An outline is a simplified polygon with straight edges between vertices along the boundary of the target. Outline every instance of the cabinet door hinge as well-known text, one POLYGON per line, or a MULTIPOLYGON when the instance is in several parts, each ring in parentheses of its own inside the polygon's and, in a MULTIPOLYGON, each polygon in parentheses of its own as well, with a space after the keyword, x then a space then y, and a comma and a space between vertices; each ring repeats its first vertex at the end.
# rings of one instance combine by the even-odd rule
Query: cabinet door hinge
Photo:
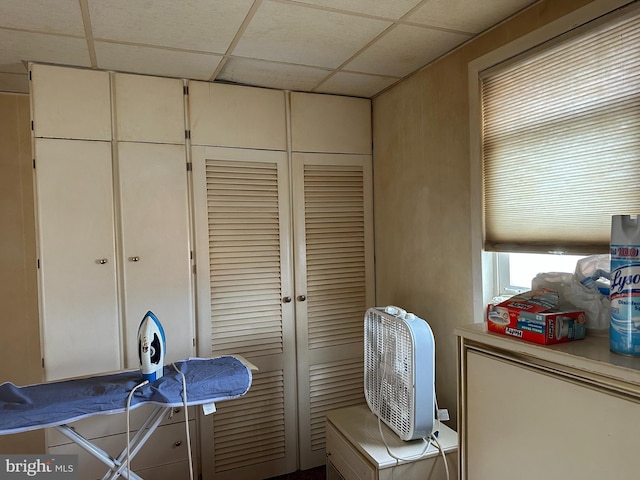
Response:
POLYGON ((44 358, 41 358, 41 363, 43 370, 45 367, 45 363, 44 358))
POLYGON ((34 157, 33 162, 33 169, 36 169, 36 161, 34 157))
POLYGON ((193 260, 193 251, 190 251, 190 259, 193 260))
POLYGON ((32 119, 31 124, 31 131, 34 131, 34 122, 32 119))
POLYGON ((193 274, 196 274, 197 272, 197 266, 194 264, 192 268, 193 274))
POLYGON ((185 137, 186 139, 190 139, 190 130, 185 130, 185 137))
POLYGON ((183 91, 184 95, 189 95, 189 89, 188 85, 184 85, 183 87, 183 91))
POLYGON ((192 171, 192 163, 187 161, 186 166, 187 171, 192 171))
POLYGON ((29 81, 33 80, 32 79, 32 72, 33 71, 29 70, 29 81))
POLYGON ((37 269, 40 269, 40 260, 38 257, 37 262, 37 269))

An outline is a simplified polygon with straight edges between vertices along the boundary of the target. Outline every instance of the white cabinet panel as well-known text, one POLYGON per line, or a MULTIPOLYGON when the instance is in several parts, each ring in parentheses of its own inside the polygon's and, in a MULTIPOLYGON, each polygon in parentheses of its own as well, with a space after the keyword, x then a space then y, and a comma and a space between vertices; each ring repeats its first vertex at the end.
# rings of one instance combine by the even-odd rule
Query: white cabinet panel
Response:
POLYGON ((140 322, 148 310, 153 311, 164 327, 167 339, 167 353, 166 362, 187 358, 193 354, 194 331, 191 286, 191 270, 189 234, 189 215, 185 153, 183 145, 171 145, 131 143, 118 143, 118 153, 122 231, 122 257, 124 277, 126 367, 138 367, 137 344, 137 332, 140 322))
POLYGON ((593 387, 487 355, 467 351, 465 431, 467 449, 465 454, 467 478, 471 480, 528 479, 568 479, 636 478, 640 463, 637 453, 637 420, 640 416, 640 403, 608 394, 593 387))
POLYGON ((191 141, 192 145, 202 145, 279 150, 285 150, 287 146, 287 134, 285 108, 285 95, 282 91, 240 86, 191 81, 189 85, 189 110, 191 141))
POLYGON ((98 71, 34 64, 30 68, 31 74, 32 104, 35 136, 40 137, 103 140, 112 140, 111 123, 111 95, 109 73, 98 71))
POLYGON ((49 380, 120 368, 120 337, 116 290, 114 222, 112 186, 111 143, 70 140, 36 139, 35 146, 40 248, 42 333, 45 363, 45 376, 49 380))
POLYGON ((184 104, 183 81, 179 79, 175 79, 116 73, 114 75, 117 130, 116 140, 181 144, 185 144, 184 104))
POLYGON ((367 99, 338 96, 291 92, 291 141, 293 151, 304 152, 368 154, 372 154, 371 113, 371 102, 367 99))

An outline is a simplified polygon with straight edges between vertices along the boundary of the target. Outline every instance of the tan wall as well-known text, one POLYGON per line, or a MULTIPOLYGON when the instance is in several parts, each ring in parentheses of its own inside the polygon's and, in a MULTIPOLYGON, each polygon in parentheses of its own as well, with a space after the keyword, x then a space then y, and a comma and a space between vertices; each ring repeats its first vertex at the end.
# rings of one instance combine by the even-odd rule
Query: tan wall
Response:
POLYGON ((472 209, 469 128, 468 64, 473 60, 591 2, 585 0, 544 0, 436 62, 374 99, 373 104, 374 158, 374 201, 377 305, 395 304, 413 312, 429 321, 436 339, 436 381, 440 408, 447 407, 452 417, 451 426, 456 426, 456 341, 453 331, 456 326, 473 322, 472 236, 471 215, 472 209))
MULTIPOLYGON (((9 381, 21 385, 40 382, 42 378, 37 297, 36 253, 30 124, 29 99, 28 95, 0 94, 0 304, 2 308, 0 315, 0 383, 9 381)), ((40 430, 17 435, 0 436, 0 453, 44 453, 44 432, 40 430)))

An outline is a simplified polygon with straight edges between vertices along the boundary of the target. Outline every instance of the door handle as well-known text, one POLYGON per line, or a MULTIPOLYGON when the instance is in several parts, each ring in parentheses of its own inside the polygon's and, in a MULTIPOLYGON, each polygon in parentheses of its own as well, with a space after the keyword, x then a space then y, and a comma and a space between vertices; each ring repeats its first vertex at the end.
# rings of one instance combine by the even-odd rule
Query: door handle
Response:
POLYGON ((306 300, 306 296, 304 295, 299 295, 297 298, 297 300, 302 302, 306 300))
POLYGON ((290 296, 287 296, 283 297, 282 301, 284 302, 282 303, 290 303, 292 299, 290 296))

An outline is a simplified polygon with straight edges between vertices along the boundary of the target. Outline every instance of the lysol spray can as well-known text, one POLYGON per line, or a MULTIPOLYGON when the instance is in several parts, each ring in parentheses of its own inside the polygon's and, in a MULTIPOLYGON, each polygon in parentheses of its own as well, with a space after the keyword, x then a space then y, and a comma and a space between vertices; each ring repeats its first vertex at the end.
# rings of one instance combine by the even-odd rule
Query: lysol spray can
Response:
POLYGON ((611 254, 610 322, 610 349, 614 352, 627 355, 640 355, 640 216, 633 217, 628 215, 612 215, 610 250, 611 254))

